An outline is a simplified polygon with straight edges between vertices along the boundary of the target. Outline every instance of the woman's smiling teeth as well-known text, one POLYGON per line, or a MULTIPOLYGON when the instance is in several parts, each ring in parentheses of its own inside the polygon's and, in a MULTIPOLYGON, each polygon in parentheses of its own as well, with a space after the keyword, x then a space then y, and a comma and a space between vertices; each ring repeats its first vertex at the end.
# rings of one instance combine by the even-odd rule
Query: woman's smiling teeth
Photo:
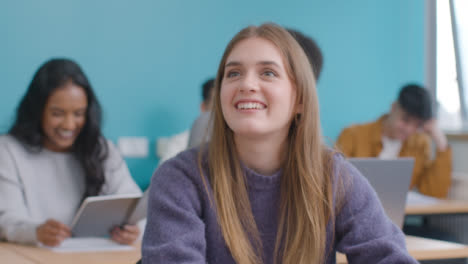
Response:
POLYGON ((237 104, 237 109, 246 110, 253 109, 257 109, 262 110, 260 109, 265 109, 266 107, 265 105, 257 102, 242 102, 237 104))
POLYGON ((60 137, 65 138, 72 138, 74 134, 74 131, 71 131, 59 130, 58 133, 60 136, 60 137))

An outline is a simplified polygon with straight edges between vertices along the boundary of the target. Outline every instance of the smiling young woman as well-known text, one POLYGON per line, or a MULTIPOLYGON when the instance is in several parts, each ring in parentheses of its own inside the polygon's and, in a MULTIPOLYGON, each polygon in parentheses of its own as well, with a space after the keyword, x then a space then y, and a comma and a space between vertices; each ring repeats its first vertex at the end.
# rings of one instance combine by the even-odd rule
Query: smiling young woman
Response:
MULTIPOLYGON (((123 193, 142 193, 133 180, 124 161, 113 144, 102 136, 100 127, 101 121, 101 108, 90 84, 79 65, 68 59, 52 59, 43 64, 35 74, 17 110, 16 119, 8 135, 0 136, 0 239, 20 243, 41 243, 48 246, 56 246, 71 235, 69 225, 83 199, 89 196, 123 193)), ((137 225, 129 225, 122 229, 116 228, 110 234, 115 241, 126 244, 134 243, 140 232, 137 225)))
POLYGON ((301 47, 285 29, 273 24, 265 24, 258 27, 253 26, 243 29, 229 43, 221 60, 216 78, 213 111, 213 128, 211 140, 199 148, 188 150, 160 166, 153 177, 150 189, 147 224, 142 247, 142 263, 240 263, 244 264, 265 263, 335 263, 335 250, 346 253, 350 263, 418 263, 406 252, 403 233, 386 216, 375 193, 363 176, 341 156, 324 145, 321 134, 318 101, 314 76, 308 60, 301 47))

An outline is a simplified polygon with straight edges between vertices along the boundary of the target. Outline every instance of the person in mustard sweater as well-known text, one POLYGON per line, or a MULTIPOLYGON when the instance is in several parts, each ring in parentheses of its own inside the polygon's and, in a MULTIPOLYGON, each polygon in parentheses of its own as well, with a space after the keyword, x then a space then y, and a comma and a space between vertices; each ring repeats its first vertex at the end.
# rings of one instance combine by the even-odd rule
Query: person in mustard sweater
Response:
POLYGON ((410 189, 417 189, 420 193, 434 197, 443 198, 447 196, 451 183, 451 150, 444 134, 438 126, 437 121, 433 116, 431 97, 427 90, 417 84, 408 84, 400 90, 397 101, 392 104, 390 112, 382 116, 376 121, 364 124, 353 125, 344 129, 341 133, 336 143, 337 147, 348 157, 378 157, 384 159, 389 159, 399 157, 415 157, 415 162, 410 189), (432 152, 431 141, 436 145, 436 156, 432 159, 432 152))

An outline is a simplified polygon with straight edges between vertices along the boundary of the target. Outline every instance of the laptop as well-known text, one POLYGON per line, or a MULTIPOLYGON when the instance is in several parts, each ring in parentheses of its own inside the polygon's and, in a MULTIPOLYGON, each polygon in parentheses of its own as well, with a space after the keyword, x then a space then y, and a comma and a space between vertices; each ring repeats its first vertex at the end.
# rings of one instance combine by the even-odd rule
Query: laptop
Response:
POLYGON ((381 159, 375 158, 349 158, 348 160, 366 177, 376 192, 383 206, 386 213, 395 224, 401 228, 403 226, 405 211, 407 193, 408 193, 414 165, 414 158, 381 159))

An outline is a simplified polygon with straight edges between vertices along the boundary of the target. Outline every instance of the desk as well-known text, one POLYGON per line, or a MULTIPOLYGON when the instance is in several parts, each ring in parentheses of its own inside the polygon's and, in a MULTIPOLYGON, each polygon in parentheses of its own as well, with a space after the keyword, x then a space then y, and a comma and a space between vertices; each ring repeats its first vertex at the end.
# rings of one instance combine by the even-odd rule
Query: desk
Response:
MULTIPOLYGON (((104 264, 108 263, 117 264, 121 263, 130 264, 136 263, 141 257, 140 248, 141 244, 135 245, 135 249, 131 251, 109 252, 68 253, 57 253, 47 249, 8 243, 0 243, 0 259, 4 262, 4 260, 9 260, 4 263, 46 264, 60 264, 64 263, 75 264, 80 264, 84 263, 89 264, 104 264)), ((461 244, 410 236, 406 236, 406 242, 409 253, 418 260, 450 259, 453 258, 464 258, 468 257, 468 246, 461 244)), ((337 263, 341 264, 346 263, 345 255, 337 253, 337 263)))
POLYGON ((41 264, 61 264, 65 263, 70 264, 107 264, 105 263, 114 264, 134 264, 141 258, 140 243, 136 244, 134 250, 128 251, 89 252, 83 253, 58 253, 47 249, 10 243, 4 243, 0 243, 0 258, 3 263, 23 263, 28 264, 32 263, 41 264), (6 260, 12 260, 4 262, 6 256, 6 260))
MULTIPOLYGON (((468 258, 468 246, 461 244, 442 241, 418 237, 410 236, 406 236, 406 242, 407 248, 411 256, 418 260, 454 259, 457 258, 468 258)), ((337 253, 337 263, 342 264, 347 263, 346 258, 343 254, 337 253)))
POLYGON ((447 214, 468 214, 468 201, 448 200, 440 200, 434 203, 422 204, 408 204, 405 209, 406 215, 424 215, 447 214))
POLYGON ((4 263, 14 263, 31 264, 35 264, 31 260, 5 247, 4 246, 5 243, 0 243, 0 258, 3 264, 4 263))

